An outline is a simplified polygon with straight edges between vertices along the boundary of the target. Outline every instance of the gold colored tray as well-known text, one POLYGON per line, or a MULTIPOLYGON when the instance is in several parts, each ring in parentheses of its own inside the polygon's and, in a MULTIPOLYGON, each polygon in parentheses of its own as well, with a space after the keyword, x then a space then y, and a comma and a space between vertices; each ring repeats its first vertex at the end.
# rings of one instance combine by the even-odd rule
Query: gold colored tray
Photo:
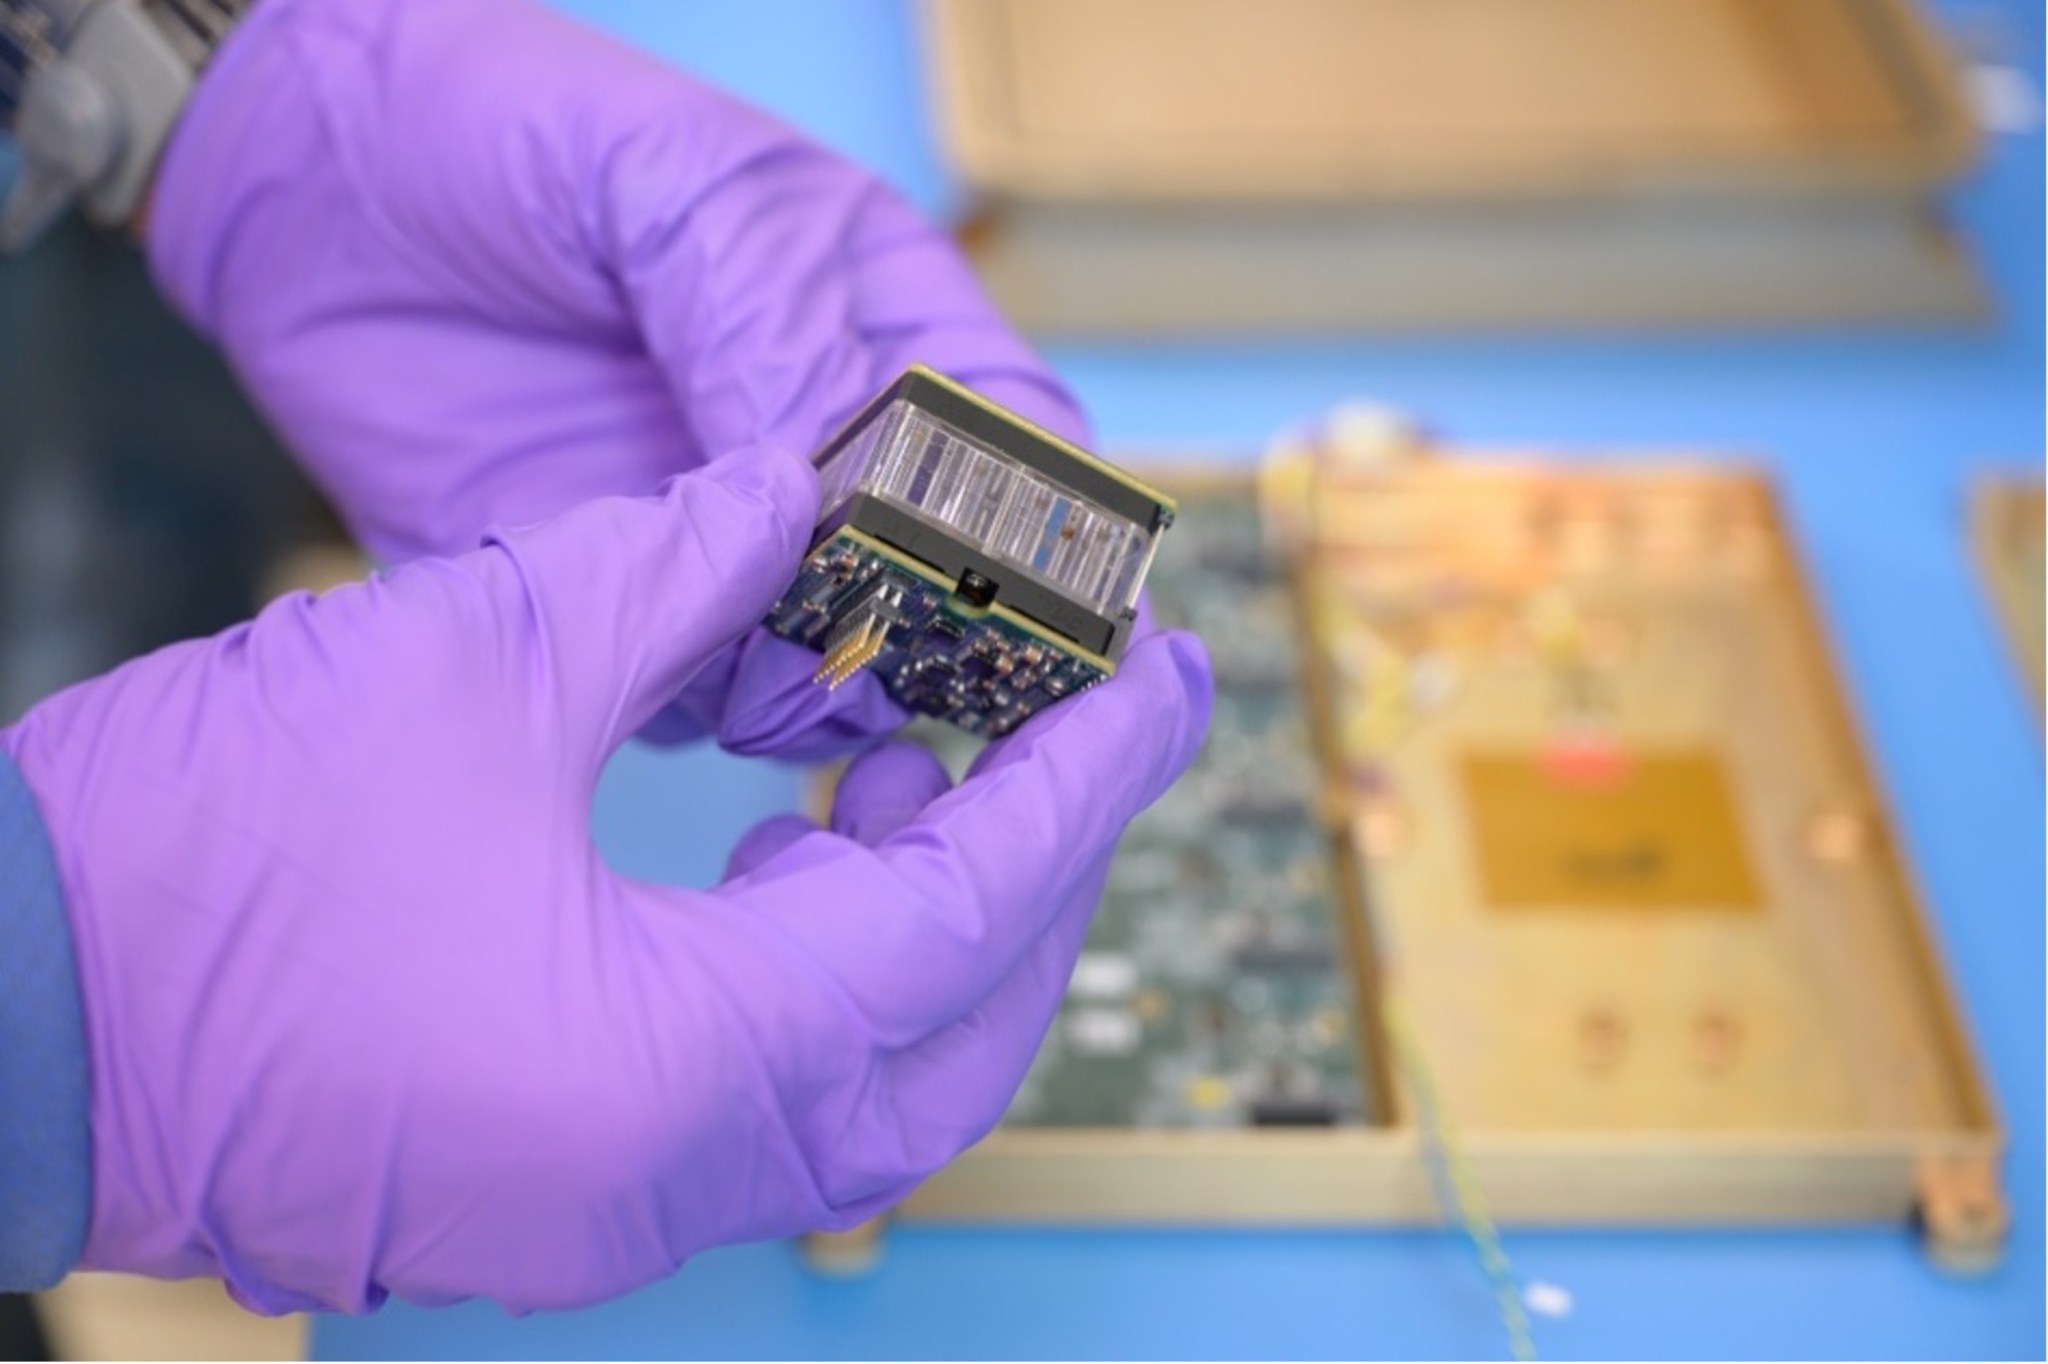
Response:
MULTIPOLYGON (((1769 483, 1757 473, 1683 460, 1583 470, 1518 459, 1362 459, 1313 448, 1267 468, 1268 527, 1292 559, 1321 789, 1312 803, 1328 829, 1369 1105, 1361 1121, 1316 1129, 1005 1126, 926 1184, 900 1211, 905 1219, 1152 1223, 1421 1223, 1443 1219, 1429 1165, 1448 1141, 1502 1223, 1762 1224, 1921 1220, 1933 1251, 1958 1266, 1994 1259, 2007 1223, 1996 1171, 2003 1139, 1856 734, 1769 483), (1417 1088, 1429 1085, 1449 1131, 1426 1123, 1417 1088), (1389 1045, 1394 1006, 1410 1046, 1389 1045)), ((1185 522, 1254 495, 1249 477, 1172 478, 1185 522)))
POLYGON ((942 129, 953 160, 976 190, 1001 198, 1134 203, 1417 201, 1478 196, 1601 197, 1637 192, 1699 194, 1763 190, 1833 193, 1922 189, 1957 172, 1977 140, 1954 67, 1929 23, 1905 0, 1526 0, 1430 0, 928 0, 926 11, 942 129))
POLYGON ((1932 198, 1968 164, 1980 141, 1954 57, 1909 0, 1429 0, 926 0, 934 122, 975 207, 962 239, 987 288, 1017 325, 1050 333, 1120 335, 1540 325, 1621 326, 1976 317, 1985 309, 1975 274, 1932 198))

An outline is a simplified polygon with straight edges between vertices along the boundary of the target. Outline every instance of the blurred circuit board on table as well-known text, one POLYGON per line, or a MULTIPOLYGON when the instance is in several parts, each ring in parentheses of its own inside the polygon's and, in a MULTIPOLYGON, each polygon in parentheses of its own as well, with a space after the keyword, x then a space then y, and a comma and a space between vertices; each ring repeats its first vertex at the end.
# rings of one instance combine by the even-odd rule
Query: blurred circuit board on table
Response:
MULTIPOLYGON (((1353 416, 1278 447, 1259 475, 1160 478, 1182 507, 1151 580, 1158 615, 1201 632, 1217 667, 1216 715, 1202 759, 1121 844, 1100 914, 1044 1048, 1002 1126, 904 1204, 910 1219, 1372 1224, 1439 1221, 1448 1158, 1501 1222, 1715 1224, 1917 1220, 1950 1264, 1987 1264, 2003 1244, 2002 1133, 1840 689, 1769 480, 1736 465, 1664 458, 1591 466, 1511 454, 1442 458, 1394 422, 1353 416)), ((927 735, 958 772, 977 745, 948 730, 927 735)))
POLYGON ((2044 556, 2044 517, 2048 517, 2043 484, 2039 479, 1984 480, 1974 491, 1971 515, 1976 552, 2016 663, 2026 677, 2038 713, 2044 700, 2044 666, 2048 666, 2048 623, 2044 623, 2044 577, 2048 577, 2048 556, 2044 556))
MULTIPOLYGON (((1162 624, 1196 630, 1211 648, 1217 687, 1210 738, 1195 767, 1126 834, 1064 1008, 1005 1121, 1014 1126, 1162 1128, 1335 1125, 1359 1122, 1371 1109, 1368 1087, 1362 1087, 1347 960, 1341 944, 1328 836, 1315 817, 1316 766, 1298 686, 1298 640, 1286 576, 1262 548, 1258 508, 1241 483, 1203 493, 1183 486, 1180 521, 1163 541, 1149 581, 1152 604, 1162 624)), ((959 772, 980 745, 957 731, 931 724, 917 733, 959 772)))

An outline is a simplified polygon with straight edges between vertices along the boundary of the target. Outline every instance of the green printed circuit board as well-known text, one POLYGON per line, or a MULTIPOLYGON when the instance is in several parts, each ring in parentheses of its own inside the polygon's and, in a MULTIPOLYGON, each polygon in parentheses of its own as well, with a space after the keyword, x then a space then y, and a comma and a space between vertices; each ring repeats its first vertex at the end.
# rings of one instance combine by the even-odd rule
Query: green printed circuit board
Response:
MULTIPOLYGON (((1166 1129, 1346 1125, 1368 1121, 1374 1104, 1359 1058, 1346 950, 1339 940, 1330 840, 1314 814, 1314 755, 1297 686, 1297 637, 1286 579, 1261 550, 1258 510, 1248 498, 1184 497, 1180 520, 1153 568, 1148 592, 1163 624, 1198 630, 1211 649, 1218 684, 1210 739, 1195 767, 1127 832, 1064 1005, 1006 1120, 1009 1126, 1166 1129)), ((934 725, 916 731, 958 773, 981 747, 955 729, 934 725)))

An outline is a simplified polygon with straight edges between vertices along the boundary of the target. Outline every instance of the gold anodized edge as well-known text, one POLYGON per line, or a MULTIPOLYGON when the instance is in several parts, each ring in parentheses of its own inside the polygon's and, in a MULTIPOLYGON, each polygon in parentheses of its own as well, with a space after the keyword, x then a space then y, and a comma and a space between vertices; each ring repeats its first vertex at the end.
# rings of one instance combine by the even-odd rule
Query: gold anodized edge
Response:
POLYGON ((1165 507, 1177 516, 1179 509, 1177 499, 1102 458, 1045 429, 1029 419, 997 403, 947 375, 920 362, 914 362, 904 371, 938 384, 1002 420, 1015 424, 1069 456, 1165 507))

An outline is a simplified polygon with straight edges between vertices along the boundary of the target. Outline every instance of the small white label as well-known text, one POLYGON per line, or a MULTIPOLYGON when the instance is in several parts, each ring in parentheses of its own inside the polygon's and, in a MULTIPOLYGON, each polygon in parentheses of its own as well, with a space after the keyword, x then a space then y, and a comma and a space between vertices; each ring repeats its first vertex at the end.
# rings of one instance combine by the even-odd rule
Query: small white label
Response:
POLYGON ((1142 1026, 1135 1014, 1123 1009, 1083 1008, 1069 1014, 1066 1027, 1069 1044, 1079 1053, 1091 1055, 1126 1055, 1136 1050, 1141 1038, 1142 1026))
POLYGON ((2040 127, 2043 119, 2043 100, 2025 69, 2018 66, 1979 64, 1968 69, 1968 87, 1979 123, 1988 133, 2024 136, 2040 127))
POLYGON ((1130 957, 1120 953, 1088 951, 1079 955, 1070 981, 1069 992, 1078 998, 1091 999, 1118 999, 1131 995, 1138 979, 1136 965, 1130 957))
POLYGON ((1524 1305, 1529 1312, 1538 1316, 1555 1319, 1562 1319, 1571 1315, 1575 1301, 1569 1290, 1557 1284, 1541 1281, 1533 1281, 1526 1285, 1523 1292, 1524 1305))

